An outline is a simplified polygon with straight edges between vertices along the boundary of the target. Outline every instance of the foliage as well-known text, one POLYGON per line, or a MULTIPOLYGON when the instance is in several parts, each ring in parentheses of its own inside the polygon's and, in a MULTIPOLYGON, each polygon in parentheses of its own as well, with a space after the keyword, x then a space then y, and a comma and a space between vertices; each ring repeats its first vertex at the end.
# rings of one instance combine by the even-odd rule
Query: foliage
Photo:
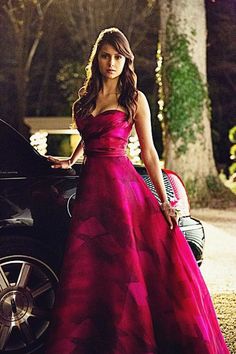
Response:
MULTIPOLYGON (((234 161, 229 168, 229 172, 231 176, 232 175, 236 174, 236 144, 233 144, 230 149, 230 158, 233 162, 234 161)), ((229 134, 229 139, 232 143, 236 143, 236 126, 234 126, 234 127, 230 129, 229 134)))
POLYGON ((216 176, 212 175, 208 175, 206 179, 201 181, 195 177, 188 179, 185 183, 186 190, 188 191, 188 196, 191 203, 191 207, 208 207, 210 206, 214 208, 221 208, 229 206, 235 206, 235 195, 231 193, 234 192, 233 188, 235 188, 235 184, 230 184, 225 181, 221 174, 220 179, 216 176))
POLYGON ((47 151, 50 155, 61 156, 70 156, 71 154, 70 136, 69 135, 57 134, 49 134, 48 137, 48 146, 47 151))
POLYGON ((236 174, 236 162, 235 162, 231 164, 229 168, 229 172, 231 176, 232 175, 236 174))
POLYGON ((229 132, 229 139, 232 143, 236 143, 236 126, 235 126, 231 128, 229 132))
POLYGON ((77 95, 78 90, 82 85, 83 82, 85 78, 85 66, 81 64, 77 61, 78 62, 69 62, 65 61, 61 63, 61 68, 58 73, 57 76, 57 81, 59 82, 60 86, 63 91, 64 95, 67 99, 67 101, 71 104, 75 101, 78 96, 77 95))
POLYGON ((216 193, 216 194, 221 192, 222 190, 222 182, 221 184, 219 177, 218 179, 218 175, 217 177, 212 175, 208 175, 206 179, 206 183, 208 188, 210 192, 216 193))
MULTIPOLYGON (((163 64, 163 72, 168 83, 169 90, 166 105, 164 109, 166 122, 173 141, 178 142, 177 153, 180 155, 186 152, 189 143, 193 143, 196 139, 196 135, 203 130, 202 121, 202 111, 207 98, 207 91, 196 65, 192 60, 189 48, 190 41, 185 33, 178 33, 177 27, 178 25, 172 15, 169 19, 167 25, 167 31, 166 48, 167 56, 163 64)), ((191 35, 195 35, 194 30, 191 35)))

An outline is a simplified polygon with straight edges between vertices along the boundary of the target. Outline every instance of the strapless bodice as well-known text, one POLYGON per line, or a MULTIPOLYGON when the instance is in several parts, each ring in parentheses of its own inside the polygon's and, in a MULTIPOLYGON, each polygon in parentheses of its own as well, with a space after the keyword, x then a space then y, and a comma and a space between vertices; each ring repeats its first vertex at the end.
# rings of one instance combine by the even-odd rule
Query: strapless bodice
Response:
POLYGON ((124 156, 128 140, 132 127, 132 122, 127 121, 127 115, 125 112, 115 109, 111 109, 102 112, 94 116, 90 115, 86 117, 76 117, 76 121, 77 127, 81 135, 84 143, 85 156, 124 156))

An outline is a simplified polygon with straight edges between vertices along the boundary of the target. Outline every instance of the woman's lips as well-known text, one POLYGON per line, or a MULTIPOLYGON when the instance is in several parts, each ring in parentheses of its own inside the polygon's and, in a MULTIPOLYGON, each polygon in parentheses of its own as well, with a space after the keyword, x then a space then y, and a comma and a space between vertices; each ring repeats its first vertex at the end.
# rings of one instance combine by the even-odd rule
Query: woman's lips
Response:
POLYGON ((112 73, 116 71, 112 69, 108 69, 107 72, 112 73))

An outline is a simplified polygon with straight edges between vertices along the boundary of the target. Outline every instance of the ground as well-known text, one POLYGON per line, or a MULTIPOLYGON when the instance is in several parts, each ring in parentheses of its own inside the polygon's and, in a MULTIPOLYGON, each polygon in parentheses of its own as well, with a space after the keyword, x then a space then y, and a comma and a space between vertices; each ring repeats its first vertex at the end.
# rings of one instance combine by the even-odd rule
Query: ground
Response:
POLYGON ((202 221, 206 235, 206 242, 204 252, 204 260, 201 269, 202 273, 212 297, 220 325, 231 354, 236 354, 236 269, 236 208, 231 208, 227 210, 219 209, 193 209, 190 214, 202 221))

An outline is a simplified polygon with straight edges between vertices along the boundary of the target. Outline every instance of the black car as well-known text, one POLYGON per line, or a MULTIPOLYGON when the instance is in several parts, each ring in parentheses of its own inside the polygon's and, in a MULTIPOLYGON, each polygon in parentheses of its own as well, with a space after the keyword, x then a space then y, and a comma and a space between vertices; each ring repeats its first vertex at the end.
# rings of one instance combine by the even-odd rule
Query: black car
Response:
MULTIPOLYGON (((28 141, 4 121, 0 119, 0 352, 12 354, 31 353, 35 352, 40 353, 42 348, 50 321, 50 312, 54 304, 55 292, 62 262, 65 242, 67 236, 76 189, 81 169, 81 162, 76 163, 71 170, 51 169, 51 164, 30 145, 28 141)), ((183 184, 178 176, 172 171, 163 170, 163 175, 169 199, 178 201, 182 214, 179 220, 179 224, 190 246, 199 265, 201 264, 205 238, 204 231, 200 222, 190 216, 188 198, 183 184)), ((158 199, 156 192, 144 167, 135 166, 151 190, 158 199)))

